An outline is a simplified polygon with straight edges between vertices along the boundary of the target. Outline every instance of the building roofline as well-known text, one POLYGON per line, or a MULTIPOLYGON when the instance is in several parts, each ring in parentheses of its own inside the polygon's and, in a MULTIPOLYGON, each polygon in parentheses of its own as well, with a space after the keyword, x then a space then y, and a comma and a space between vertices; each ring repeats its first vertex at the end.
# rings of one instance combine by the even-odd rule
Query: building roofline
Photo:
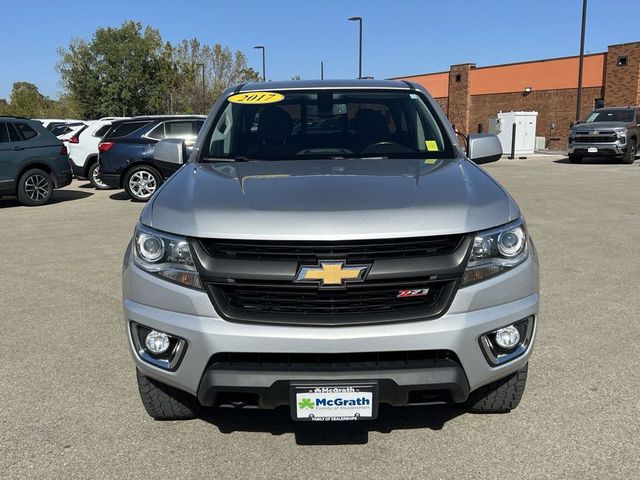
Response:
POLYGON ((627 46, 628 45, 640 44, 640 41, 635 41, 631 42, 626 42, 622 43, 614 44, 609 45, 609 47, 627 46))
MULTIPOLYGON (((544 59, 530 60, 483 66, 480 67, 472 66, 472 70, 476 70, 509 66, 526 64, 539 63, 575 58, 579 58, 579 55, 571 55, 569 56, 555 57, 544 59)), ((431 72, 400 76, 390 77, 390 80, 394 80, 410 78, 424 76, 428 76, 449 73, 450 69, 445 71, 431 72)), ((594 53, 585 54, 584 57, 598 56, 607 54, 607 52, 598 52, 594 53)), ((450 66, 452 67, 462 65, 473 65, 475 64, 464 63, 462 64, 456 64, 450 66)), ((639 43, 639 42, 631 42, 628 44, 639 43)), ((621 45, 628 45, 626 44, 618 44, 621 45)))

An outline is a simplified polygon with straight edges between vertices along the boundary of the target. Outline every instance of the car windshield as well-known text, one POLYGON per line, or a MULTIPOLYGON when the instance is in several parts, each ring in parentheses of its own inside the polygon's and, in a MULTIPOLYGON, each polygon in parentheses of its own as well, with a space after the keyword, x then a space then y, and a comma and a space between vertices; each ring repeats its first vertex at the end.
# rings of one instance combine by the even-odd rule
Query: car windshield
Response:
POLYGON ((453 148, 431 106, 417 92, 409 91, 339 90, 253 92, 231 95, 205 138, 203 161, 223 159, 246 160, 277 160, 315 158, 354 158, 385 157, 408 158, 444 158, 453 156, 453 148))
POLYGON ((634 115, 634 110, 630 109, 623 110, 617 109, 610 110, 603 110, 595 111, 590 114, 585 121, 585 123, 602 122, 629 122, 633 121, 634 115))

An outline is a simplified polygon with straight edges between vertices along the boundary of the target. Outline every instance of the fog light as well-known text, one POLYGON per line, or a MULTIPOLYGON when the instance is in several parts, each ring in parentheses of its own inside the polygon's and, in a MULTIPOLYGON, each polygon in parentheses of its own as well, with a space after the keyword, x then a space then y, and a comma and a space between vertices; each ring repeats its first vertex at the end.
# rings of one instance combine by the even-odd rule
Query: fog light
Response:
POLYGON ((515 347, 519 343, 520 339, 520 334, 517 328, 513 325, 509 325, 496 331, 495 336, 495 340, 497 345, 502 349, 509 350, 515 347))
POLYGON ((534 336, 535 319, 533 315, 502 328, 492 331, 486 333, 479 338, 479 343, 488 362, 494 366, 500 365, 519 357, 525 353, 530 346, 534 336))
POLYGON ((153 330, 151 330, 147 335, 145 339, 145 344, 149 352, 156 355, 159 355, 167 352, 170 346, 170 338, 167 334, 153 330))

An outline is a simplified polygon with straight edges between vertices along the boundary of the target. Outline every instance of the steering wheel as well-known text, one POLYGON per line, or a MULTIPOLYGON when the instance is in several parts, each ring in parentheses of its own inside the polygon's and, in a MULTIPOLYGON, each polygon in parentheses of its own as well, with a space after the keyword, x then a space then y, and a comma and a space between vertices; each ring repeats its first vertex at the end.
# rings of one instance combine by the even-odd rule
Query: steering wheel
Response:
POLYGON ((404 145, 395 142, 387 141, 380 141, 372 144, 364 148, 360 153, 414 153, 414 150, 409 148, 404 145))

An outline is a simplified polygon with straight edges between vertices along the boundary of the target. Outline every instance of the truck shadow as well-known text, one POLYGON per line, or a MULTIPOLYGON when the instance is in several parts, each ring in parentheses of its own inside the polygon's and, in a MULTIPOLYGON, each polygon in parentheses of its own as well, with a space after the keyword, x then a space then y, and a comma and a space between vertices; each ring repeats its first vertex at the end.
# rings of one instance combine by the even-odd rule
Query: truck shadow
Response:
POLYGON ((235 432, 262 432, 277 436, 293 432, 297 445, 355 445, 368 443, 369 432, 389 433, 395 430, 422 429, 441 430, 447 422, 466 412, 461 407, 446 405, 395 407, 380 404, 378 418, 372 421, 350 422, 293 422, 288 407, 283 407, 273 410, 218 408, 207 409, 200 418, 215 426, 223 435, 235 432))
POLYGON ((573 164, 569 161, 568 156, 560 159, 554 160, 554 163, 563 164, 569 164, 578 166, 583 165, 624 165, 620 160, 615 158, 599 157, 584 157, 580 163, 573 164))

